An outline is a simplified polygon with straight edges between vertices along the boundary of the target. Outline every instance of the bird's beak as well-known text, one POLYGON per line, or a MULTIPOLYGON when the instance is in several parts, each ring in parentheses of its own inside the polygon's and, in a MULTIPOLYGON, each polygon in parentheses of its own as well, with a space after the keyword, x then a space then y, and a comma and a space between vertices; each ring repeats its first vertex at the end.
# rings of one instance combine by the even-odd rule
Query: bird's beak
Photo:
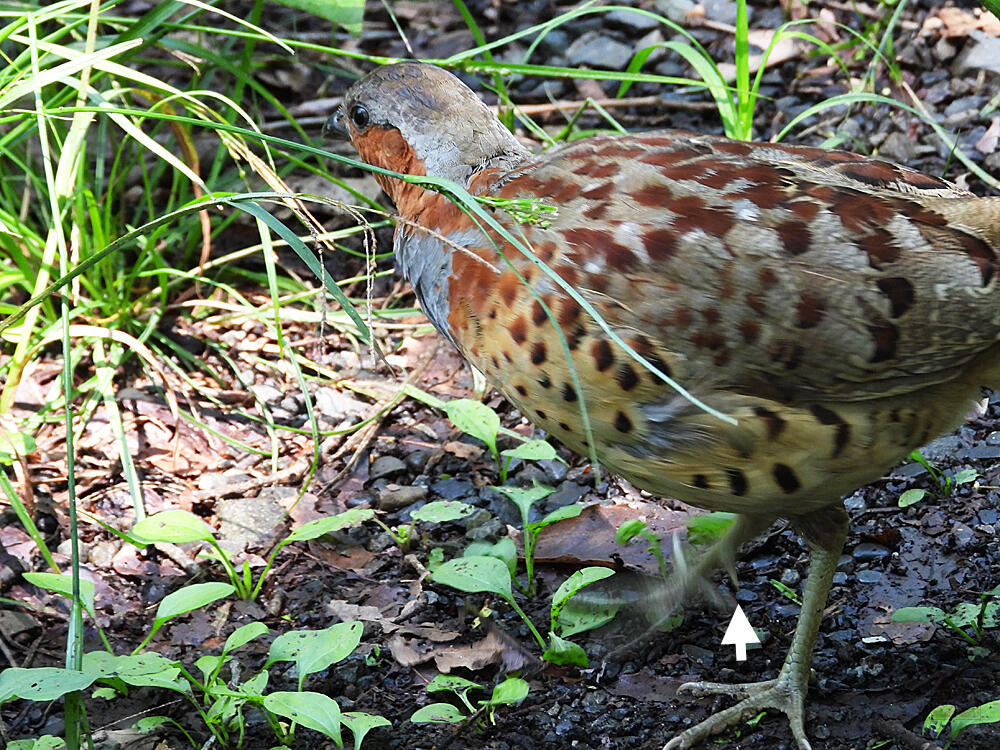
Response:
POLYGON ((349 132, 346 127, 342 124, 342 118, 344 113, 342 108, 338 108, 336 112, 327 119, 324 124, 322 130, 322 137, 329 139, 347 140, 350 136, 349 132))

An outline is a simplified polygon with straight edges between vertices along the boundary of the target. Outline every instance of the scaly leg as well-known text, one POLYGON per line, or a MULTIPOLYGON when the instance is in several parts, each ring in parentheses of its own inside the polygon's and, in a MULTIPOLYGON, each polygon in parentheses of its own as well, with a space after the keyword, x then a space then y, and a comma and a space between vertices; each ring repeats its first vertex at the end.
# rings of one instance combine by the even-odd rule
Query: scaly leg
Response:
POLYGON ((807 692, 812 655, 823 613, 846 536, 848 517, 841 504, 796 521, 796 528, 805 537, 811 548, 811 562, 803 593, 803 603, 793 639, 784 663, 776 679, 762 682, 730 685, 705 682, 686 683, 679 689, 697 696, 726 695, 743 699, 734 706, 718 712, 669 741, 663 750, 678 750, 690 747, 708 737, 727 730, 765 709, 777 709, 788 716, 794 738, 801 750, 811 750, 804 728, 804 700, 807 692))

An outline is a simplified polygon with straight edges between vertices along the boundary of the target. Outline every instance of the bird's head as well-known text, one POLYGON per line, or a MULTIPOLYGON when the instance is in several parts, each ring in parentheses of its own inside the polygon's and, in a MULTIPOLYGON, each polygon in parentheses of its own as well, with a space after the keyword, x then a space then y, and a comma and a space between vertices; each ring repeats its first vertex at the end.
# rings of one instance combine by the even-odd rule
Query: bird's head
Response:
MULTIPOLYGON (((344 96, 342 106, 325 122, 324 135, 349 138, 365 163, 398 172, 451 179, 466 187, 472 175, 488 167, 509 168, 529 154, 473 91, 447 70, 428 64, 415 62, 403 62, 381 67, 354 83, 344 96)), ((398 180, 376 175, 379 183, 393 199, 402 185, 398 180)))

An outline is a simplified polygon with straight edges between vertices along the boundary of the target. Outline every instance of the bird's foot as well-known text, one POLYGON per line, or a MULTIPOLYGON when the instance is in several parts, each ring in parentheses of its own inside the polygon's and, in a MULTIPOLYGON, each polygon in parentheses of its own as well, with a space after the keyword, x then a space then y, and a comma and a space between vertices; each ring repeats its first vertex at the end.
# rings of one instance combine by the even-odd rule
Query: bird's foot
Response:
POLYGON ((700 723, 686 730, 669 741, 662 750, 679 750, 690 748, 709 737, 726 731, 766 709, 776 709, 786 714, 790 722, 792 732, 800 750, 811 750, 811 746, 806 736, 804 726, 804 702, 806 687, 793 677, 782 675, 775 679, 756 683, 726 684, 703 682, 686 683, 678 689, 678 693, 684 692, 696 697, 712 695, 724 695, 741 699, 736 705, 719 711, 700 723))

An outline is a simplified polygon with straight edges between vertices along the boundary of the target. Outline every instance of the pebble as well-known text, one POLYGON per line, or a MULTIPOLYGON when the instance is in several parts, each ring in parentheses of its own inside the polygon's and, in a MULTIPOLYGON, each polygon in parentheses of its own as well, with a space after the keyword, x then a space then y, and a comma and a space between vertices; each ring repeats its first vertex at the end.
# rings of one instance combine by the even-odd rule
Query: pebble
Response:
POLYGON ((656 0, 654 6, 657 12, 665 16, 670 20, 681 25, 685 23, 687 14, 694 8, 696 4, 694 0, 656 0))
POLYGON ((653 16, 639 13, 629 10, 614 10, 604 16, 606 22, 609 27, 618 28, 631 34, 644 34, 659 27, 661 22, 653 16))
POLYGON ((738 602, 745 603, 755 602, 759 598, 757 593, 751 590, 746 589, 742 589, 737 592, 735 597, 738 602))
POLYGON ((859 582, 865 584, 872 584, 877 583, 882 580, 884 574, 880 571, 866 568, 859 571, 856 577, 859 582))
POLYGON ((870 561, 883 559, 889 555, 890 551, 884 546, 869 542, 862 542, 855 546, 852 552, 852 556, 859 561, 870 561))
POLYGON ((477 493, 476 488, 473 482, 467 479, 463 479, 456 477, 450 477, 448 478, 431 483, 431 490, 440 497, 447 500, 467 500, 475 497, 477 493))
POLYGON ((801 576, 797 570, 793 569, 787 569, 781 574, 780 582, 791 588, 801 582, 801 576))
POLYGON ((979 30, 971 30, 962 52, 958 57, 952 67, 953 72, 960 74, 976 70, 987 70, 996 73, 1000 73, 1000 38, 990 36, 979 30))
POLYGON ((681 649, 684 654, 698 662, 705 665, 713 665, 715 657, 713 651, 691 644, 684 644, 681 649))
POLYGON ((391 484, 378 492, 378 507, 382 510, 391 511, 401 509, 426 498, 428 491, 425 487, 413 485, 401 485, 391 484))
POLYGON ((316 407, 320 414, 334 421, 363 414, 368 407, 365 403, 344 394, 335 388, 325 387, 317 390, 314 397, 316 407))
POLYGON ((394 456, 379 456, 371 465, 369 471, 370 479, 376 479, 391 476, 406 471, 408 467, 404 461, 394 456))
POLYGON ((545 498, 544 505, 546 513, 547 512, 576 503, 587 493, 588 488, 571 482, 563 482, 552 494, 545 498))
POLYGON ((266 404, 278 404, 284 397, 284 392, 272 385, 268 384, 255 384, 250 386, 248 390, 253 394, 256 399, 266 404))
POLYGON ((912 162, 917 156, 917 144, 915 140, 907 137, 901 133, 897 132, 891 132, 879 148, 879 155, 890 160, 906 163, 912 162))
POLYGON ((615 40, 598 32, 587 32, 572 43, 566 52, 567 61, 570 66, 575 67, 580 66, 600 69, 623 70, 627 67, 631 59, 633 52, 631 47, 615 40))

